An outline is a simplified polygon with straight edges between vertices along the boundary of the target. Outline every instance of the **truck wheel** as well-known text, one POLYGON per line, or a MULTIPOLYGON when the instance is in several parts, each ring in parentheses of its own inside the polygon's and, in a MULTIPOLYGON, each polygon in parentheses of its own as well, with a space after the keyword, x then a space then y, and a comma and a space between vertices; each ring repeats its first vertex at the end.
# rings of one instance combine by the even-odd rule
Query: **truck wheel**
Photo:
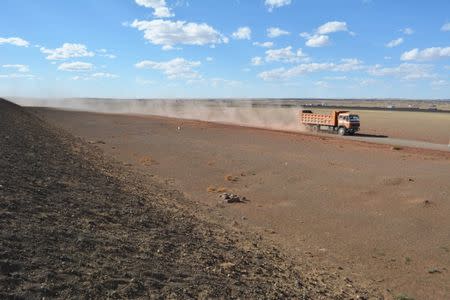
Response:
POLYGON ((346 129, 344 127, 340 127, 338 130, 338 134, 342 136, 344 136, 346 133, 346 129))
POLYGON ((313 125, 312 127, 312 131, 314 132, 318 132, 319 131, 319 127, 317 125, 313 125))

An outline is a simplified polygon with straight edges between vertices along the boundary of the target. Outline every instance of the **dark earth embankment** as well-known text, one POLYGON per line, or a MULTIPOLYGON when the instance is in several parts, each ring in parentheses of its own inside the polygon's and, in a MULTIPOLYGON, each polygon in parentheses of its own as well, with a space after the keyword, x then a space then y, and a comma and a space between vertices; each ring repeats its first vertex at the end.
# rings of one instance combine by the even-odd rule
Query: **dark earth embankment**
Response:
POLYGON ((301 277, 295 267, 277 249, 267 246, 254 235, 237 232, 195 215, 195 210, 179 204, 188 202, 182 194, 147 178, 145 182, 129 168, 108 160, 93 146, 47 124, 18 106, 0 98, 0 298, 163 298, 205 298, 209 297, 242 298, 331 298, 344 299, 370 296, 366 292, 351 286, 327 283, 321 278, 301 277))

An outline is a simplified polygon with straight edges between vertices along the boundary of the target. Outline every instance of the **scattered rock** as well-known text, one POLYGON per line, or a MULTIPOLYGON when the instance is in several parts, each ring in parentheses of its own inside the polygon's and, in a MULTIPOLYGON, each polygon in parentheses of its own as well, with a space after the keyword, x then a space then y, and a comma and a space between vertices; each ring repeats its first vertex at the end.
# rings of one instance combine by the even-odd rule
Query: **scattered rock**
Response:
POLYGON ((90 144, 106 144, 106 142, 102 140, 97 140, 93 141, 89 141, 90 144))
POLYGON ((429 200, 424 200, 423 203, 425 207, 426 207, 430 206, 434 203, 429 200))
POLYGON ((230 193, 223 193, 219 195, 220 200, 226 203, 242 203, 246 201, 246 199, 245 197, 241 197, 237 195, 230 193))
POLYGON ((438 273, 442 273, 439 269, 435 268, 431 268, 433 269, 428 270, 428 273, 433 274, 438 273))

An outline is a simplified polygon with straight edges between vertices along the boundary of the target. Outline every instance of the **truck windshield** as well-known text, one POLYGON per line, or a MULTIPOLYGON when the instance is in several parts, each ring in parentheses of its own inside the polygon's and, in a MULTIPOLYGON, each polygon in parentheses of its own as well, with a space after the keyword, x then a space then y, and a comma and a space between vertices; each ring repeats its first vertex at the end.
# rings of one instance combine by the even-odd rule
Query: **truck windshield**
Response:
POLYGON ((350 115, 350 121, 359 121, 359 116, 355 115, 350 115))

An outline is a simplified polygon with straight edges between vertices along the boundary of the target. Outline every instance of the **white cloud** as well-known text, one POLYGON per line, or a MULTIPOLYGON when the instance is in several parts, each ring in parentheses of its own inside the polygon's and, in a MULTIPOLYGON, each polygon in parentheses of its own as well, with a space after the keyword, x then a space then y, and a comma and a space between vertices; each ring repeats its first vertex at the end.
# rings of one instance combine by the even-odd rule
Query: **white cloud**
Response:
POLYGON ((135 67, 141 69, 153 69, 162 71, 169 79, 180 79, 178 78, 191 79, 199 78, 201 77, 198 72, 193 69, 201 65, 201 62, 197 61, 189 61, 182 58, 176 58, 169 61, 162 62, 158 62, 146 60, 135 64, 135 67))
POLYGON ((63 63, 58 66, 58 70, 65 71, 88 71, 92 70, 93 66, 91 63, 81 62, 73 62, 67 63, 63 63))
POLYGON ((205 60, 209 62, 213 61, 214 59, 211 57, 206 57, 206 59, 205 60))
POLYGON ((329 76, 325 77, 325 79, 330 80, 347 80, 347 76, 329 76))
POLYGON ((265 4, 268 8, 269 11, 271 11, 275 8, 278 8, 283 6, 290 5, 291 4, 291 0, 265 0, 265 4))
POLYGON ((305 44, 309 47, 321 47, 329 45, 330 41, 329 42, 329 37, 326 35, 313 35, 308 38, 305 44))
POLYGON ((448 57, 450 57, 450 47, 430 47, 432 48, 428 48, 421 50, 417 48, 411 50, 403 53, 401 56, 401 60, 404 61, 410 61, 415 60, 420 61, 433 60, 448 57))
POLYGON ((431 73, 433 68, 432 65, 403 63, 398 66, 394 67, 383 67, 379 65, 376 65, 368 69, 368 73, 375 76, 393 76, 408 80, 427 78, 432 78, 436 76, 431 73))
POLYGON ((431 85, 437 87, 445 86, 449 85, 449 82, 445 80, 441 80, 443 79, 439 80, 436 80, 431 82, 431 85))
POLYGON ((328 22, 322 25, 317 29, 317 33, 320 35, 323 35, 336 32, 343 31, 348 31, 348 30, 346 22, 334 21, 330 21, 332 22, 328 22))
POLYGON ((203 45, 210 44, 212 45, 229 42, 227 38, 210 26, 205 23, 188 23, 184 21, 174 21, 157 19, 150 21, 142 21, 134 20, 130 26, 144 32, 144 38, 151 42, 152 44, 166 46, 173 46, 178 44, 193 45, 203 45))
POLYGON ((117 56, 113 54, 110 53, 109 54, 107 49, 100 49, 95 51, 100 54, 99 55, 99 56, 106 57, 112 59, 118 58, 117 57, 117 56))
POLYGON ((204 78, 200 78, 202 79, 196 79, 188 80, 187 83, 192 85, 197 84, 205 84, 211 86, 215 88, 221 86, 236 86, 241 84, 241 82, 240 81, 224 79, 222 78, 208 78, 210 79, 204 78))
POLYGON ((283 35, 287 35, 291 34, 287 31, 281 29, 277 27, 271 27, 267 29, 267 36, 270 38, 275 38, 283 35))
POLYGON ((329 88, 329 84, 327 82, 323 81, 318 81, 313 84, 321 88, 329 88))
POLYGON ((339 63, 304 63, 288 69, 283 68, 279 68, 263 72, 257 75, 262 79, 267 81, 270 80, 283 80, 299 76, 304 74, 323 71, 343 72, 354 71, 362 69, 364 67, 360 64, 363 63, 357 59, 344 59, 339 63))
POLYGON ((11 74, 0 74, 0 79, 14 79, 21 78, 30 79, 35 78, 35 76, 31 74, 18 73, 15 73, 11 74))
POLYGON ((355 35, 355 33, 349 31, 346 22, 336 21, 331 21, 326 23, 325 23, 317 28, 314 33, 311 34, 307 32, 300 33, 300 36, 306 39, 306 46, 311 47, 321 47, 326 46, 330 44, 330 39, 328 35, 329 34, 342 31, 347 32, 351 35, 355 35))
POLYGON ((450 31, 450 22, 445 23, 441 28, 441 31, 447 32, 450 31))
POLYGON ((272 42, 254 42, 253 45, 256 46, 262 47, 265 48, 269 48, 273 47, 274 43, 272 42))
POLYGON ((95 73, 91 75, 91 77, 96 78, 109 78, 111 79, 120 77, 118 75, 110 73, 106 73, 100 72, 99 73, 95 73))
POLYGON ((414 30, 411 28, 407 27, 407 28, 402 29, 399 31, 406 35, 410 35, 414 34, 414 30))
POLYGON ((384 56, 384 59, 386 60, 390 60, 393 58, 390 56, 384 56))
POLYGON ((392 40, 386 44, 386 47, 391 48, 396 47, 403 43, 404 41, 404 39, 400 37, 400 38, 392 40))
POLYGON ((53 49, 49 49, 42 47, 40 49, 41 52, 48 55, 45 59, 52 60, 62 60, 70 58, 87 57, 93 57, 95 54, 92 52, 88 51, 86 46, 82 44, 65 43, 59 48, 53 49))
POLYGON ((151 8, 154 10, 153 15, 156 17, 161 18, 170 17, 174 16, 174 15, 167 6, 165 0, 135 0, 136 4, 143 6, 147 8, 151 8))
POLYGON ((5 38, 1 38, 0 36, 0 45, 5 44, 9 44, 22 47, 27 47, 29 46, 29 42, 21 38, 15 37, 5 38))
POLYGON ((249 40, 251 39, 251 29, 248 27, 239 27, 236 32, 232 33, 233 38, 240 40, 246 39, 249 40))
POLYGON ((112 79, 119 78, 119 76, 115 74, 109 73, 103 73, 99 72, 101 73, 96 73, 88 75, 81 76, 79 75, 71 77, 71 79, 77 81, 81 80, 88 81, 86 80, 103 79, 112 79))
POLYGON ((144 79, 139 77, 136 78, 136 83, 140 84, 141 85, 153 85, 157 84, 157 82, 153 80, 144 79))
POLYGON ((251 60, 251 64, 255 66, 258 66, 263 64, 263 59, 260 57, 253 57, 251 60))
POLYGON ((1 67, 6 68, 12 68, 17 70, 15 71, 22 73, 26 73, 30 71, 29 68, 29 66, 21 64, 6 64, 1 67))
POLYGON ((270 62, 275 61, 288 63, 299 62, 301 58, 305 58, 306 56, 302 51, 302 49, 298 49, 297 52, 294 53, 291 46, 287 46, 289 47, 278 49, 274 49, 268 50, 264 53, 266 53, 265 61, 270 62))

